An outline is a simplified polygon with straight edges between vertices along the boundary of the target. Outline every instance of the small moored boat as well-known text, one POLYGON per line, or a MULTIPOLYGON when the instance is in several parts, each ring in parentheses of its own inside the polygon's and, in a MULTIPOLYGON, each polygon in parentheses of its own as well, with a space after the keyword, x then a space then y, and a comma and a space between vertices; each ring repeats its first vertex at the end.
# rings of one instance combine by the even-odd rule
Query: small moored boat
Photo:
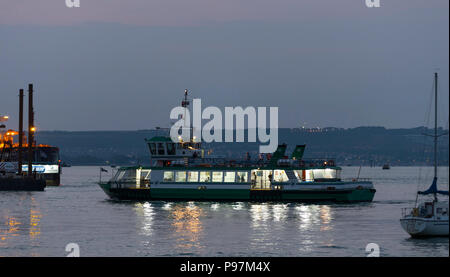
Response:
POLYGON ((426 191, 418 191, 418 195, 432 195, 434 196, 432 201, 423 202, 413 208, 404 208, 402 212, 402 217, 400 221, 402 227, 410 236, 415 237, 449 236, 449 205, 448 201, 438 201, 437 195, 439 194, 448 196, 448 190, 446 191, 439 190, 437 184, 437 138, 443 134, 438 135, 437 130, 437 73, 435 73, 435 122, 434 135, 428 135, 434 138, 434 176, 432 184, 426 191))

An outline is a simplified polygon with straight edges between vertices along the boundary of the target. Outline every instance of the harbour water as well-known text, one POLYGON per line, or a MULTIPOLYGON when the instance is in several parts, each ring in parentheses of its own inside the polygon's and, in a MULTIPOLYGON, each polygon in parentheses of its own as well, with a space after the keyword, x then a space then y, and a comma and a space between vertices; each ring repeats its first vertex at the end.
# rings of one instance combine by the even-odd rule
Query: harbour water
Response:
MULTIPOLYGON (((421 188, 427 187, 431 181, 432 168, 404 167, 393 167, 389 170, 383 170, 379 167, 362 167, 360 177, 371 178, 377 190, 373 203, 359 204, 323 204, 267 203, 165 202, 120 202, 109 200, 96 183, 99 178, 99 167, 77 167, 63 168, 61 187, 47 187, 45 192, 0 192, 0 256, 67 256, 66 245, 70 243, 78 244, 81 256, 312 256, 367 256, 366 246, 371 243, 378 245, 380 256, 449 256, 449 238, 413 239, 401 229, 399 222, 402 207, 413 206, 421 173, 421 188)), ((357 176, 359 167, 343 167, 343 179, 357 176)), ((448 188, 448 167, 440 167, 440 184, 448 188)), ((108 167, 109 173, 103 173, 103 178, 109 178, 112 170, 108 167)))

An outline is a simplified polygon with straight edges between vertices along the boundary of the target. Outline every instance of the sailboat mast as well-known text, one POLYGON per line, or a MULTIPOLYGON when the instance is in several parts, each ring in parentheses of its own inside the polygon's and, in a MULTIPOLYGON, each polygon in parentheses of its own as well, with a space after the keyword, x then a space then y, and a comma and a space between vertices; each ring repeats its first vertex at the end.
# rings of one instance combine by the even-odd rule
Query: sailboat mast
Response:
MULTIPOLYGON (((435 117, 434 136, 434 179, 437 180, 437 141, 438 137, 437 132, 437 113, 438 115, 437 108, 437 101, 438 93, 437 95, 438 79, 438 74, 436 71, 434 75, 435 79, 435 117)), ((435 200, 437 200, 437 195, 435 191, 434 196, 435 200)), ((436 184, 437 186, 437 181, 436 184)))
POLYGON ((437 137, 438 139, 437 130, 437 98, 438 96, 437 91, 438 83, 437 85, 438 79, 438 73, 435 73, 435 115, 434 137, 434 177, 437 178, 437 137))
POLYGON ((434 201, 436 202, 438 201, 437 196, 438 193, 446 195, 448 195, 448 191, 439 191, 437 185, 437 167, 438 163, 437 156, 438 152, 437 145, 437 140, 440 135, 438 135, 437 128, 438 128, 437 121, 437 111, 438 105, 437 107, 438 87, 438 73, 434 73, 435 97, 435 118, 434 135, 427 134, 427 136, 430 136, 434 138, 434 176, 432 184, 427 190, 423 191, 418 191, 418 194, 428 195, 429 194, 433 194, 434 196, 434 201))

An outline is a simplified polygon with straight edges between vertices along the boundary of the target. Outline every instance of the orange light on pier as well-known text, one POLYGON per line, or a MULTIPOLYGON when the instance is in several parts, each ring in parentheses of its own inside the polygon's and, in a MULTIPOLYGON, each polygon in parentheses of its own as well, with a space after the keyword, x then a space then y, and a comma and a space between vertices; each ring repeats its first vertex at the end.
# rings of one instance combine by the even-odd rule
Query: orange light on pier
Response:
POLYGON ((9 130, 4 134, 7 136, 13 136, 18 135, 18 132, 17 132, 13 130, 9 130))

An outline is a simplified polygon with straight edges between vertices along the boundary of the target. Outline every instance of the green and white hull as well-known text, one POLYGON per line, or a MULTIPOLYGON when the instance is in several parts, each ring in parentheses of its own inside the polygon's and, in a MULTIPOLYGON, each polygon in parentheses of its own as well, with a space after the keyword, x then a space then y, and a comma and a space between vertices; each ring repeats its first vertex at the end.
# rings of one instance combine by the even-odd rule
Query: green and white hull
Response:
MULTIPOLYGON (((281 182, 277 182, 273 181, 268 183, 257 179, 246 182, 222 182, 214 182, 210 181, 198 182, 185 182, 168 181, 157 177, 163 174, 164 169, 146 169, 153 173, 154 177, 147 180, 148 181, 131 179, 126 180, 111 180, 100 184, 100 186, 110 198, 118 200, 147 200, 226 201, 275 201, 298 202, 372 202, 375 192, 373 185, 370 181, 361 181, 303 182, 299 182, 296 180, 288 180, 281 182)), ((202 169, 202 172, 212 171, 217 172, 217 169, 202 169)), ((180 169, 176 171, 185 174, 188 170, 180 169)), ((138 176, 142 176, 143 169, 139 169, 138 176)), ((246 172, 241 169, 240 172, 246 172)))

